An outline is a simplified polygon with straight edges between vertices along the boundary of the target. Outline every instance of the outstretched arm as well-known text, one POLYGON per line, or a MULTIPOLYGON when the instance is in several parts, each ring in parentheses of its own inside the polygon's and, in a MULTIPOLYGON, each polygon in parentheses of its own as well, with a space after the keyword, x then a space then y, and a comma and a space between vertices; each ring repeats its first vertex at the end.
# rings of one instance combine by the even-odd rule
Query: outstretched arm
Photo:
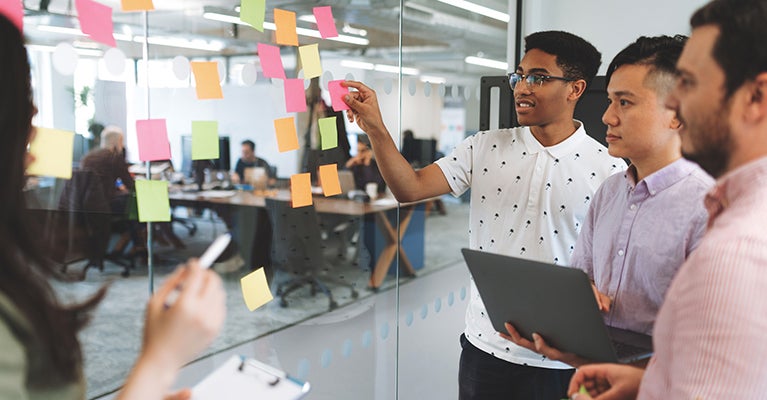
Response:
POLYGON ((351 109, 346 113, 350 122, 357 122, 361 129, 368 134, 380 172, 398 201, 405 202, 414 201, 449 193, 450 187, 442 171, 436 164, 432 164, 422 169, 415 171, 400 153, 390 135, 383 122, 375 91, 360 82, 352 81, 344 81, 341 85, 358 90, 350 92, 344 99, 351 109))

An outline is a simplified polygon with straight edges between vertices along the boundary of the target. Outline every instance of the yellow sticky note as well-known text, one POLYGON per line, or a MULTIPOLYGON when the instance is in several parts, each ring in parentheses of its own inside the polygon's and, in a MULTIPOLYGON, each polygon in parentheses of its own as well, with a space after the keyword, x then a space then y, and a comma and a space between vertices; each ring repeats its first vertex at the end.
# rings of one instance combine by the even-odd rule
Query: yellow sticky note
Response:
POLYGON ((220 78, 218 72, 217 62, 191 62, 191 65, 195 79, 197 98, 200 99, 222 99, 223 97, 222 89, 220 85, 220 78))
POLYGON ((291 176, 291 197, 292 207, 295 208, 312 205, 311 180, 311 173, 302 173, 300 174, 295 174, 291 176))
POLYGON ((141 222, 167 222, 171 221, 171 216, 168 191, 168 181, 144 180, 137 180, 135 183, 139 220, 141 222))
POLYGON ((36 134, 34 139, 30 144, 29 152, 33 155, 35 159, 27 169, 27 173, 31 175, 50 176, 67 179, 71 179, 72 171, 73 152, 74 132, 54 129, 40 128, 36 128, 36 134))
POLYGON ((153 0, 121 0, 122 11, 147 11, 154 10, 153 0))
POLYGON ((299 47, 299 54, 304 73, 304 79, 309 79, 321 76, 322 74, 322 70, 318 48, 318 44, 312 44, 299 47))
POLYGON ((204 160, 217 159, 220 157, 219 144, 218 121, 192 121, 192 160, 204 160))
POLYGON ((249 311, 253 311, 273 299, 272 293, 269 288, 263 266, 240 279, 242 293, 247 307, 249 311))
POLYGON ((298 38, 296 30, 296 12, 278 9, 274 9, 274 17, 276 28, 276 40, 277 44, 296 46, 298 46, 298 38))
POLYGON ((294 117, 288 117, 274 120, 274 124, 279 152, 284 152, 293 150, 297 150, 299 146, 297 134, 295 126, 294 117))
POLYGON ((325 196, 331 196, 339 194, 342 192, 341 189, 340 182, 337 170, 337 164, 329 164, 325 165, 320 165, 319 170, 320 182, 325 196))

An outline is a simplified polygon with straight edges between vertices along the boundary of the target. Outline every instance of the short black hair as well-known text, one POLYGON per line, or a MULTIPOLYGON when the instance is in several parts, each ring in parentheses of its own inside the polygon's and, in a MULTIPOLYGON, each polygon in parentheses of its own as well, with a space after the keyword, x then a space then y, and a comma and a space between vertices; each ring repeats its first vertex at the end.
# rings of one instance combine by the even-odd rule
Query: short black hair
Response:
POLYGON ((767 35, 767 1, 761 0, 714 0, 697 10, 691 17, 690 24, 693 29, 708 25, 719 27, 719 34, 713 46, 712 56, 725 73, 725 85, 726 93, 725 98, 729 98, 734 92, 746 82, 752 80, 759 74, 767 71, 767 47, 763 44, 767 35))
MULTIPOLYGON (((651 67, 648 75, 659 73, 669 76, 674 76, 676 72, 676 64, 687 40, 687 37, 683 35, 677 35, 673 36, 661 35, 663 36, 648 37, 642 36, 618 53, 609 65, 606 72, 606 85, 609 85, 613 73, 620 67, 624 65, 643 65, 651 67)), ((665 89, 671 89, 671 86, 665 89)))
POLYGON ((255 144, 253 141, 249 140, 245 140, 240 144, 242 145, 246 145, 250 147, 251 151, 255 151, 255 144))
POLYGON ((584 79, 588 87, 596 75, 601 62, 601 53, 590 43, 584 39, 571 33, 560 31, 543 31, 531 34, 525 37, 525 52, 536 49, 555 56, 557 66, 562 69, 566 78, 575 80, 584 79))
POLYGON ((357 137, 357 142, 363 144, 369 148, 371 148, 371 143, 369 138, 367 134, 358 134, 357 137))

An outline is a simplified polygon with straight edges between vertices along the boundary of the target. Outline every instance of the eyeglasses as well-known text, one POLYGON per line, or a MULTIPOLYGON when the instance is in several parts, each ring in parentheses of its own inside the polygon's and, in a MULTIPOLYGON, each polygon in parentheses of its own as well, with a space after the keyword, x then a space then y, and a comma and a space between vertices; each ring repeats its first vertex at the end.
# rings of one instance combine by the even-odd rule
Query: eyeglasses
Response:
POLYGON ((536 86, 540 87, 545 82, 551 80, 561 80, 566 82, 575 81, 569 78, 556 76, 536 74, 530 74, 528 75, 516 73, 508 73, 510 89, 514 90, 516 86, 519 82, 524 80, 527 84, 528 89, 531 89, 536 86))

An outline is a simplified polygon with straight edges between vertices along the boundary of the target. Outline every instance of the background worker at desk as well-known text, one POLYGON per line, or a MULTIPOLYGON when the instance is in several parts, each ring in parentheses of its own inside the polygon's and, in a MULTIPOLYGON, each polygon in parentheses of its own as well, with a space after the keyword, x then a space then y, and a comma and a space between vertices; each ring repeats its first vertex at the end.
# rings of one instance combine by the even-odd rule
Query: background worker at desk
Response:
POLYGON ((264 159, 257 157, 255 152, 256 146, 254 142, 250 140, 246 140, 241 143, 241 157, 237 162, 235 168, 235 176, 232 177, 238 181, 236 182, 245 182, 245 169, 252 167, 260 167, 264 168, 269 178, 270 184, 273 184, 276 178, 270 165, 264 159))
MULTIPOLYGON (((625 168, 623 160, 609 156, 606 148, 588 136, 582 123, 573 119, 575 106, 598 70, 601 54, 584 39, 565 32, 551 31, 534 33, 525 38, 525 55, 510 80, 514 95, 518 120, 522 127, 481 132, 464 140, 447 156, 417 171, 401 155, 384 124, 374 91, 361 83, 348 80, 341 84, 358 90, 345 97, 352 111, 348 114, 369 136, 382 174, 397 199, 402 202, 416 201, 449 193, 460 195, 471 188, 469 246, 474 249, 563 264, 568 260, 588 205, 585 199, 590 198, 608 176, 625 168)), ((475 286, 472 281, 470 303, 467 308, 466 328, 461 338, 462 351, 459 369, 459 395, 461 400, 562 399, 573 370, 566 364, 545 359, 500 337, 493 328, 475 286)))
POLYGON ((351 170, 354 176, 355 184, 356 189, 365 191, 368 183, 374 183, 377 185, 377 191, 379 196, 385 192, 386 188, 386 184, 382 176, 374 157, 370 144, 370 140, 366 135, 362 134, 357 136, 357 154, 349 159, 345 164, 346 168, 351 170))
MULTIPOLYGON (((615 174, 607 179, 593 197, 569 265, 581 269, 589 275, 601 311, 608 326, 652 335, 654 322, 672 280, 679 268, 698 245, 706 229, 707 215, 703 202, 704 195, 713 185, 713 179, 696 164, 682 158, 680 131, 681 123, 674 111, 666 108, 663 103, 675 84, 675 66, 686 40, 684 36, 640 37, 619 53, 608 67, 606 77, 609 104, 601 119, 607 126, 608 151, 612 156, 628 158, 632 164, 624 174, 615 174)), ((534 343, 522 337, 509 325, 507 339, 554 360, 559 360, 576 367, 591 362, 573 354, 563 353, 546 345, 544 336, 534 335, 534 343)))

